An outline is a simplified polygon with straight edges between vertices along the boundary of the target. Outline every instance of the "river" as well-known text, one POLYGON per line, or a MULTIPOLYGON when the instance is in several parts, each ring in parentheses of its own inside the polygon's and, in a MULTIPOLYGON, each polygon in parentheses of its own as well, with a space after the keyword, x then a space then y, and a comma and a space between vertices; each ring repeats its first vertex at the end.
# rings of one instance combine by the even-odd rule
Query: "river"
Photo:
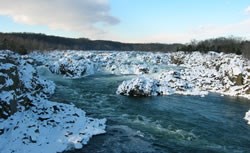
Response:
POLYGON ((247 99, 220 95, 215 93, 211 93, 204 97, 176 95, 152 97, 130 97, 118 95, 115 93, 118 86, 123 80, 133 79, 134 75, 117 75, 97 74, 79 79, 67 79, 57 75, 54 75, 45 70, 40 70, 40 74, 48 79, 53 80, 57 86, 55 94, 51 98, 51 100, 66 103, 72 103, 85 111, 88 116, 107 119, 107 133, 102 135, 97 135, 90 139, 89 143, 79 150, 69 151, 67 153, 92 153, 96 152, 105 153, 131 153, 150 152, 154 153, 167 152, 236 152, 250 152, 250 127, 243 118, 245 114, 250 108, 250 101, 247 99))

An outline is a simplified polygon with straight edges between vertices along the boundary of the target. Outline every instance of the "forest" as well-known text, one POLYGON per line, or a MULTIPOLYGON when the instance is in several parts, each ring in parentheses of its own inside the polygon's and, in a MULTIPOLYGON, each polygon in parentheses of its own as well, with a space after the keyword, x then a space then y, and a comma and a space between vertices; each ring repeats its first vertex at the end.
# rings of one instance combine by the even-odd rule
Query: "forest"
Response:
POLYGON ((112 41, 100 40, 92 40, 85 38, 69 38, 54 36, 49 36, 44 34, 26 33, 0 33, 0 49, 7 49, 11 50, 16 51, 22 54, 25 54, 31 51, 38 50, 42 51, 49 50, 57 50, 55 49, 62 50, 100 50, 123 51, 135 51, 133 50, 140 51, 173 51, 177 50, 177 48, 182 46, 182 44, 169 44, 151 43, 147 44, 137 43, 131 44, 133 43, 124 43, 112 41))

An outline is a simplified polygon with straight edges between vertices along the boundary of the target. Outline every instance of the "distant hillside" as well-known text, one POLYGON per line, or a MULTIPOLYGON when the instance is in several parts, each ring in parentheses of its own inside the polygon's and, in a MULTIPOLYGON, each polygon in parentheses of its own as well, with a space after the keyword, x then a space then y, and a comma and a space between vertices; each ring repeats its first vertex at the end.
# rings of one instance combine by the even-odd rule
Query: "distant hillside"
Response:
POLYGON ((204 40, 202 41, 198 41, 194 40, 189 43, 182 46, 183 47, 178 48, 178 50, 191 51, 200 51, 204 52, 213 51, 228 53, 234 53, 239 55, 243 54, 242 55, 250 59, 250 41, 243 40, 242 38, 236 37, 230 36, 232 37, 222 37, 204 40))
POLYGON ((134 50, 143 51, 176 51, 178 47, 184 46, 181 44, 161 44, 157 43, 143 44, 135 43, 137 44, 129 43, 124 43, 112 41, 98 40, 92 40, 85 38, 81 38, 77 39, 54 36, 49 36, 44 34, 24 33, 0 33, 0 49, 8 49, 16 51, 23 54, 35 50, 53 50, 57 49, 62 50, 68 49, 77 50, 102 50, 125 51, 130 51, 134 50))
POLYGON ((185 52, 199 51, 203 52, 212 51, 241 54, 250 59, 250 42, 237 37, 222 37, 204 40, 202 41, 192 41, 187 44, 174 43, 174 44, 147 43, 124 43, 112 41, 100 40, 92 40, 85 38, 77 38, 79 39, 72 38, 68 38, 55 36, 51 36, 43 34, 27 33, 0 33, 0 49, 7 49, 15 51, 20 53, 25 54, 31 51, 38 50, 42 51, 47 50, 83 50, 100 50, 123 51, 158 51, 162 52, 175 51, 187 51, 185 52))

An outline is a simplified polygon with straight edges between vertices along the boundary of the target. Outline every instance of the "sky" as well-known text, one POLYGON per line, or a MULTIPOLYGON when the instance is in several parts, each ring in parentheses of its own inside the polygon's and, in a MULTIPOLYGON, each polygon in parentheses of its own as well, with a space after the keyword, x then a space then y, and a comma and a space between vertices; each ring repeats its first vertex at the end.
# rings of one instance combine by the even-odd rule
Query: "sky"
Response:
POLYGON ((235 36, 250 40, 250 0, 0 0, 0 32, 28 32, 41 33, 66 37, 77 38, 83 37, 95 40, 97 39, 136 43, 187 43, 193 40, 202 40, 211 38, 235 36))

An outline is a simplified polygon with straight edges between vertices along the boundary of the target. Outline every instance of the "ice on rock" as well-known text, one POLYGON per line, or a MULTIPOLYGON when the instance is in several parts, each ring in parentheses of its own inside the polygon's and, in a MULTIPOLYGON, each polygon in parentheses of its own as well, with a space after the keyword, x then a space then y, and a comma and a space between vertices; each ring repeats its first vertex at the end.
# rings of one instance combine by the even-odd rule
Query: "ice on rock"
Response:
MULTIPOLYGON (((29 152, 40 153, 55 153, 74 148, 78 149, 83 147, 93 135, 105 133, 105 125, 106 119, 96 119, 85 116, 85 112, 72 105, 63 104, 47 100, 52 93, 53 95, 55 88, 55 84, 51 81, 45 80, 39 77, 35 68, 30 64, 34 61, 25 56, 23 57, 10 51, 0 51, 0 81, 1 79, 0 89, 0 152, 9 153, 29 152)), ((41 55, 39 58, 42 59, 41 55)))

